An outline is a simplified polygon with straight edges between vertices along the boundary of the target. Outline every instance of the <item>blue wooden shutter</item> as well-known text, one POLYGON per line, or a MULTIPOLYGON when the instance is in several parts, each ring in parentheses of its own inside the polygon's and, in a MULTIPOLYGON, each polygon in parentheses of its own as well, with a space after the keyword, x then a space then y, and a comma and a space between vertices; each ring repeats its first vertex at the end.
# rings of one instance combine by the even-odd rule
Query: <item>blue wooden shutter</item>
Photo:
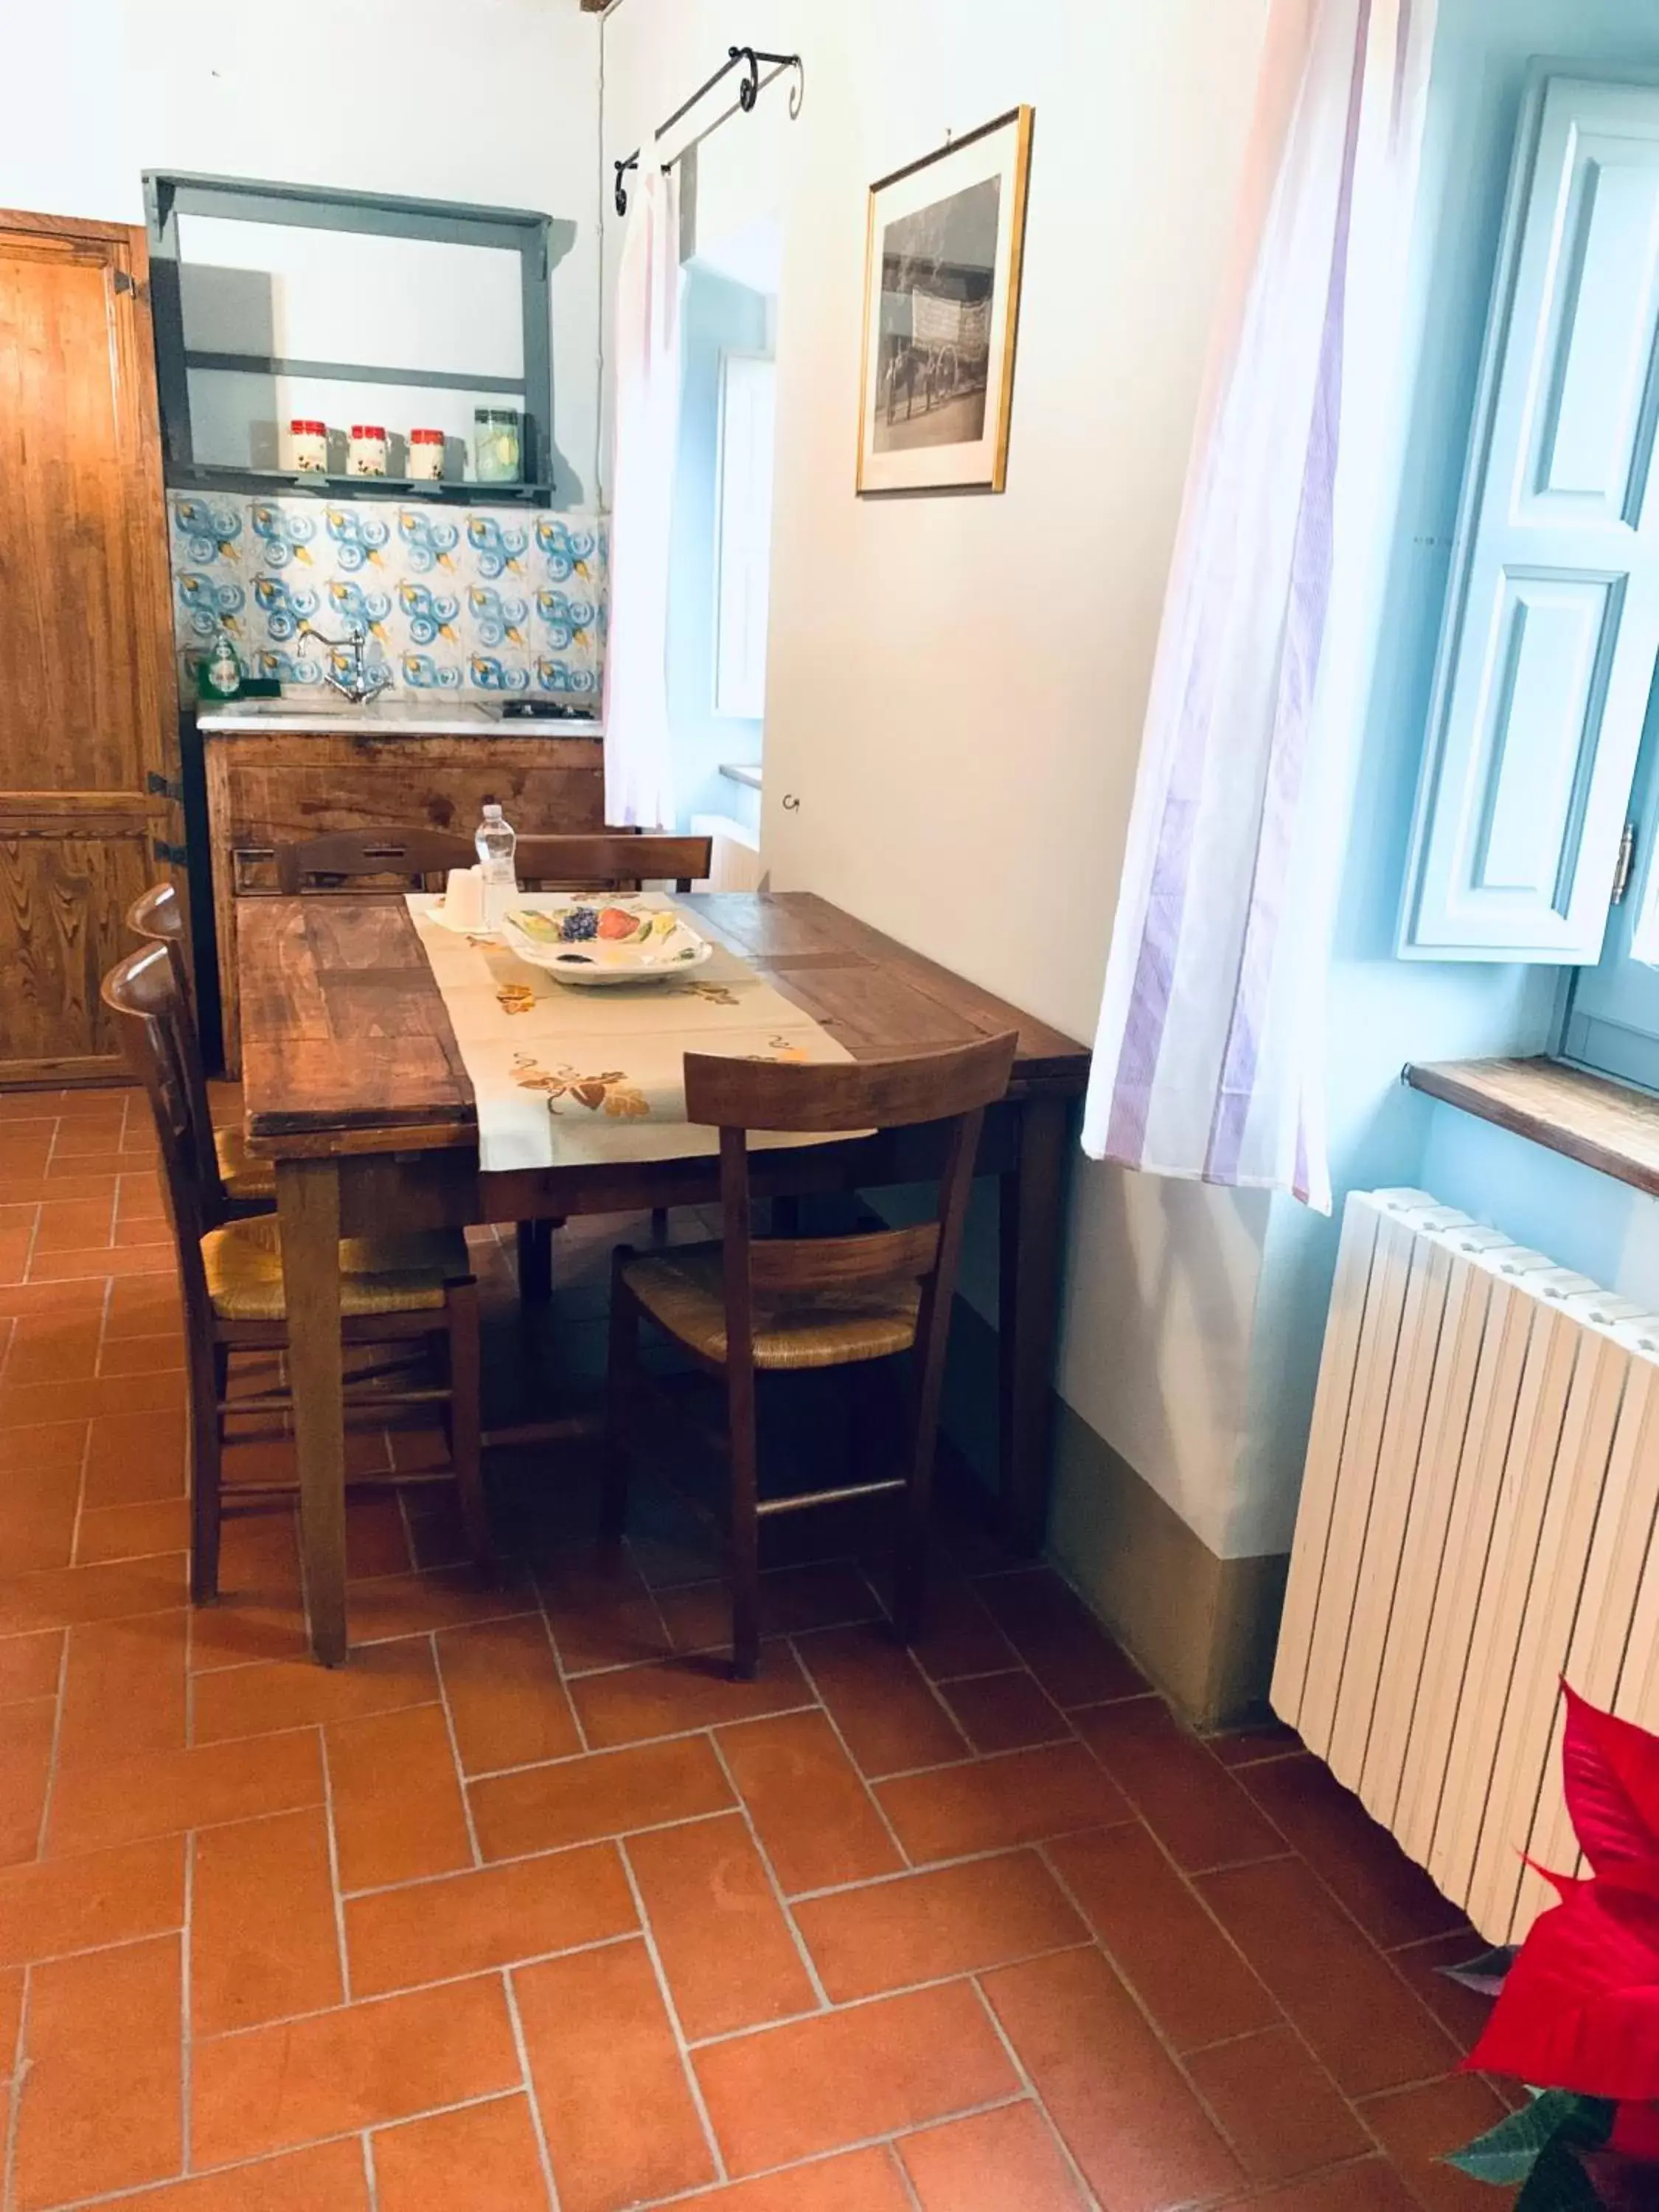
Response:
POLYGON ((1528 115, 1511 195, 1442 643, 1401 933, 1402 953, 1444 959, 1594 963, 1600 956, 1619 848, 1659 645, 1659 501, 1650 497, 1659 397, 1659 88, 1556 78, 1542 84, 1528 115))

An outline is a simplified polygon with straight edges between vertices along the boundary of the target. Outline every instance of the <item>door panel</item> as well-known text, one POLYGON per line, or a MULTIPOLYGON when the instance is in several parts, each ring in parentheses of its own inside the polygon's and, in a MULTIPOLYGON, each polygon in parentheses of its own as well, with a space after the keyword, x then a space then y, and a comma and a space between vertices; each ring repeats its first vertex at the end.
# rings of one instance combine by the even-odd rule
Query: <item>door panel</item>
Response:
POLYGON ((0 1059, 0 1082, 84 1079, 88 1059, 120 1066, 120 1046, 98 995, 102 974, 133 944, 122 929, 125 909, 156 873, 143 833, 125 828, 84 835, 24 836, 0 842, 0 934, 20 949, 9 972, 0 1059), (73 1048, 64 1051, 65 1033, 73 1033, 73 1048))
POLYGON ((1493 903, 1513 902, 1523 915, 1545 908, 1559 914, 1569 901, 1595 762, 1595 738, 1607 662, 1618 632, 1618 593, 1602 582, 1507 574, 1502 580, 1487 685, 1492 704, 1478 784, 1485 797, 1481 827, 1470 870, 1472 884, 1493 903))
POLYGON ((1540 413, 1545 433, 1533 479, 1535 500, 1553 506, 1571 501, 1579 520, 1638 526, 1650 434, 1645 405, 1659 304, 1659 170, 1650 161, 1632 161, 1593 143, 1583 153, 1564 253, 1560 317, 1554 332, 1549 405, 1540 413))
POLYGON ((1441 649, 1400 950, 1411 957, 1583 963, 1598 959, 1659 640, 1659 503, 1649 498, 1659 404, 1659 89, 1555 79, 1540 86, 1517 153, 1441 649))
POLYGON ((0 967, 18 982, 0 994, 0 1081, 96 1079, 121 1073, 122 1062, 97 1000, 98 976, 123 948, 121 917, 126 902, 167 869, 151 857, 154 844, 178 847, 177 717, 143 233, 126 228, 0 213, 0 967))

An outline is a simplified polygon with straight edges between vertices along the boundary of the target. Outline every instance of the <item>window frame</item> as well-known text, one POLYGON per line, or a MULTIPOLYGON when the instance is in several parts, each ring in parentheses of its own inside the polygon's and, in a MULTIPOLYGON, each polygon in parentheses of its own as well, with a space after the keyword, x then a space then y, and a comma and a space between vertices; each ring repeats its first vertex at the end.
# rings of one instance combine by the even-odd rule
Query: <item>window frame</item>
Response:
POLYGON ((1556 1056, 1576 1066, 1659 1095, 1659 965, 1652 964, 1635 949, 1644 939, 1656 952, 1651 934, 1659 926, 1659 670, 1656 665, 1652 696, 1632 793, 1628 819, 1635 834, 1635 854, 1624 899, 1613 903, 1601 962, 1565 969, 1556 1056))

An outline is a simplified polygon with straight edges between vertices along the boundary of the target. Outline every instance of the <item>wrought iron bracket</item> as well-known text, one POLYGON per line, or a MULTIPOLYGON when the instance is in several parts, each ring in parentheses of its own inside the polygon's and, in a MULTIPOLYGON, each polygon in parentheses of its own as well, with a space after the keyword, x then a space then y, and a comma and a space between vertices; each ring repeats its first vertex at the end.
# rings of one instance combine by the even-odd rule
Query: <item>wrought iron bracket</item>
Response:
MULTIPOLYGON (((800 55, 770 52, 747 46, 729 46, 727 60, 654 131, 653 142, 659 142, 738 66, 746 70, 737 88, 738 109, 746 114, 755 110, 762 88, 761 66, 795 71, 788 111, 792 119, 799 114, 805 69, 800 55)), ((626 216, 629 202, 624 178, 639 165, 641 149, 637 149, 629 156, 614 160, 613 201, 618 216, 626 216)))

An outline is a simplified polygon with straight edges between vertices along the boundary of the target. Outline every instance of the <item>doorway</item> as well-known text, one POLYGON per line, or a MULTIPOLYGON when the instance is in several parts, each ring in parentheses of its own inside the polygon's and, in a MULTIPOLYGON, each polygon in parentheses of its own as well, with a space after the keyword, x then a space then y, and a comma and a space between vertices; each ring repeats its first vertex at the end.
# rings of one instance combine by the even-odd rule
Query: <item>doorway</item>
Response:
POLYGON ((678 830, 711 833, 728 866, 741 875, 749 854, 757 876, 761 787, 763 773, 766 646, 775 415, 775 345, 781 231, 769 220, 699 246, 683 270, 681 413, 677 463, 667 653, 668 696, 678 830))

